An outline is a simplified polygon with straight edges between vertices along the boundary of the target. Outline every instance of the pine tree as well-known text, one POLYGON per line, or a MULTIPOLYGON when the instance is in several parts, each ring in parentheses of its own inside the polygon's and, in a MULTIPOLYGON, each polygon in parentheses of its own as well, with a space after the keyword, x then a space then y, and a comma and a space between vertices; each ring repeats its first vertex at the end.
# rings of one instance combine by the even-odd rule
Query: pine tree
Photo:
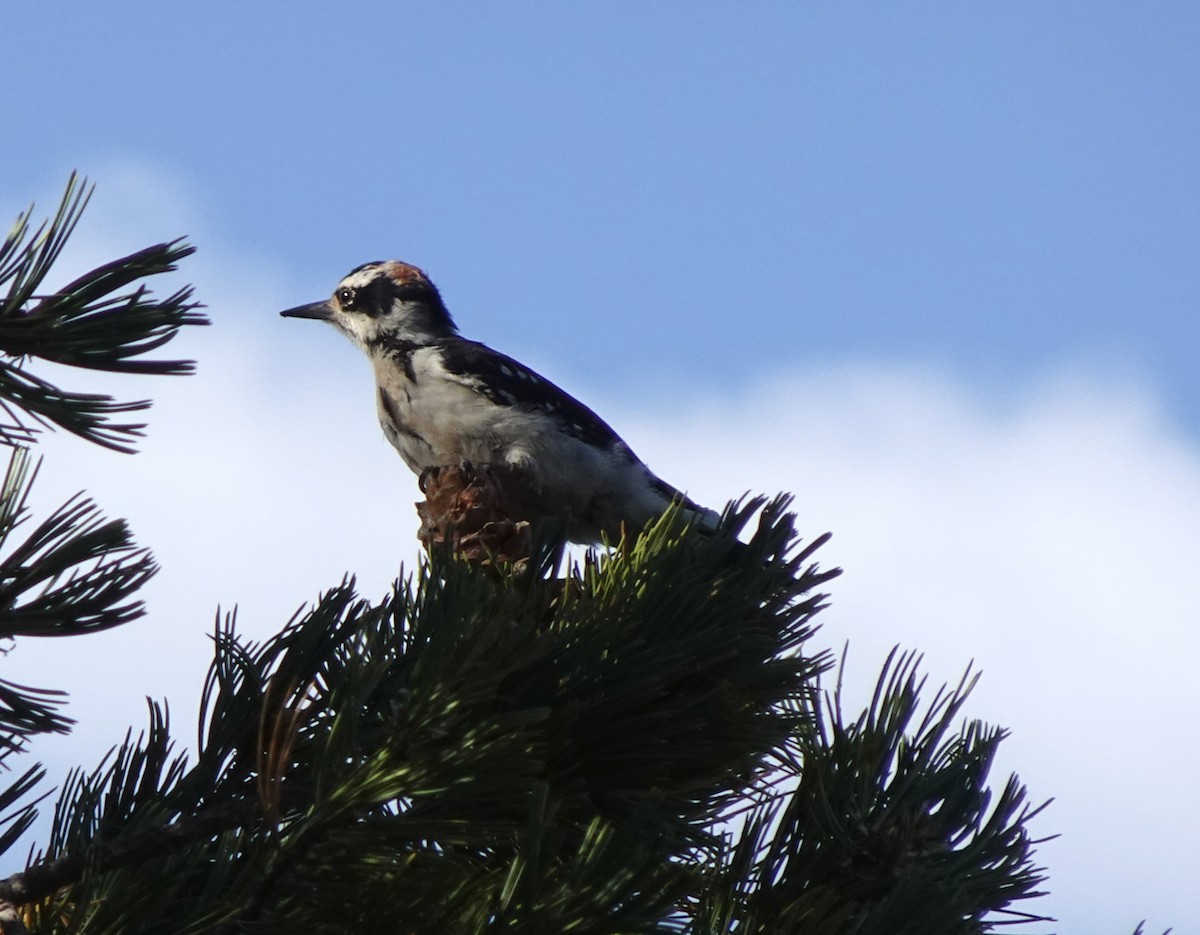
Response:
MULTIPOLYGON (((382 601, 363 598, 349 577, 262 644, 239 637, 234 614, 218 619, 195 754, 178 753, 164 708, 151 703, 147 728, 124 739, 97 768, 74 772, 59 792, 48 839, 22 872, 0 882, 0 929, 7 933, 475 933, 977 933, 1036 915, 1013 908, 1039 893, 1028 821, 1038 812, 1015 777, 992 790, 987 775, 1004 730, 959 718, 973 678, 923 704, 916 656, 889 658, 869 709, 852 718, 820 684, 834 660, 808 648, 831 572, 813 562, 824 537, 801 542, 785 497, 731 504, 715 537, 693 536, 670 514, 640 534, 573 564, 548 527, 522 537, 522 561, 502 561, 477 543, 469 556, 444 534, 382 601)), ((87 199, 73 178, 58 215, 31 235, 23 214, 0 255, 0 285, 9 284, 0 319, 0 399, 12 423, 0 430, 14 454, 0 502, 0 633, 10 637, 82 632, 120 624, 142 613, 134 594, 156 569, 121 521, 104 521, 88 499, 71 501, 14 545, 32 472, 24 449, 47 424, 96 443, 128 451, 141 426, 112 421, 147 404, 61 391, 25 369, 29 357, 115 371, 185 373, 187 363, 145 360, 186 325, 204 323, 187 288, 156 302, 140 281, 172 268, 192 250, 181 241, 157 245, 91 272, 51 295, 37 292, 87 199)), ((23 756, 33 734, 69 728, 54 692, 0 683, 0 758, 23 756)), ((11 848, 33 820, 43 774, 34 765, 0 792, 0 850, 11 848)))

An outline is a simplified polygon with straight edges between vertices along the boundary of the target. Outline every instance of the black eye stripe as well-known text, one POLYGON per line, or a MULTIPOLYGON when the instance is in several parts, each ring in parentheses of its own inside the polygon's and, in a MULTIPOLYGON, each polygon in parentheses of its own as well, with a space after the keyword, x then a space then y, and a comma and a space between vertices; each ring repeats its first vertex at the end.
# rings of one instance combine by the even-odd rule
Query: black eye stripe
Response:
POLYGON ((420 278, 397 279, 382 272, 365 280, 360 276, 353 286, 343 283, 335 289, 334 299, 343 312, 375 318, 387 316, 399 302, 431 309, 444 317, 448 317, 436 288, 427 280, 420 278))
POLYGON ((374 317, 385 313, 391 304, 392 283, 385 277, 377 277, 358 287, 340 286, 335 294, 339 304, 344 311, 359 313, 374 317))

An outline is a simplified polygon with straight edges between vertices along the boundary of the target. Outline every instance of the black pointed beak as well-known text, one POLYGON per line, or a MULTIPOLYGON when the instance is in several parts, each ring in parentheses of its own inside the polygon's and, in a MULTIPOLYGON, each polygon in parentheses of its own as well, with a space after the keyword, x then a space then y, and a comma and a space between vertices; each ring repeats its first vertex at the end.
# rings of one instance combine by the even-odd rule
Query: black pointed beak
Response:
POLYGON ((322 320, 329 320, 333 314, 333 310, 328 300, 295 307, 279 313, 283 317, 302 318, 322 320))

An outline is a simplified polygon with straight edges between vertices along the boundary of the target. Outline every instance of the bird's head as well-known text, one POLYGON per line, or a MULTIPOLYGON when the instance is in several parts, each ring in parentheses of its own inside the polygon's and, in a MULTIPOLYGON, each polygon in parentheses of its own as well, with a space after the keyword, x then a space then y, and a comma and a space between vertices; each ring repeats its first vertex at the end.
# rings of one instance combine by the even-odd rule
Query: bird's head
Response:
POLYGON ((437 289, 421 269, 400 261, 380 261, 359 266, 342 279, 328 300, 297 307, 281 312, 283 317, 308 318, 329 321, 364 350, 400 341, 426 344, 454 334, 457 329, 437 289))

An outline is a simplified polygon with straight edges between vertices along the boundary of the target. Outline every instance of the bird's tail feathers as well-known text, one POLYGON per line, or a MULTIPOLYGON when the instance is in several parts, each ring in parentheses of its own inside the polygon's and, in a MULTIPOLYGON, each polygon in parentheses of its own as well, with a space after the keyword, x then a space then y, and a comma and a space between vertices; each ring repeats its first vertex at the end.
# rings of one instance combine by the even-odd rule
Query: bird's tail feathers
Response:
POLYGON ((687 521, 699 532, 710 535, 716 531, 721 518, 719 513, 695 502, 684 493, 656 476, 652 475, 651 482, 655 489, 673 504, 677 505, 682 517, 687 521))

